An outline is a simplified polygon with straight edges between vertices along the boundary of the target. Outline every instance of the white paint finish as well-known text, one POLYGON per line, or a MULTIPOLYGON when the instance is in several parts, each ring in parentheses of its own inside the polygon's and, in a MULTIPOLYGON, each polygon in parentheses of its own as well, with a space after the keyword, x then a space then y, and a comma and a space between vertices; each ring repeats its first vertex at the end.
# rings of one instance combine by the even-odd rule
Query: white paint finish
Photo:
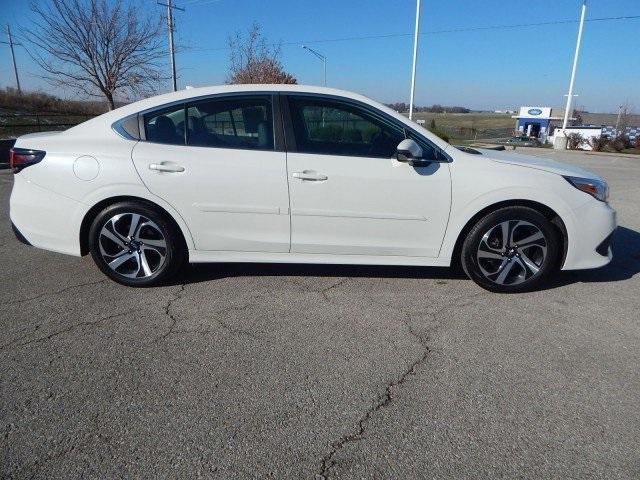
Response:
POLYGON ((437 257, 448 220, 450 201, 450 186, 449 165, 445 163, 433 163, 426 167, 416 168, 393 159, 293 153, 288 153, 287 160, 290 172, 314 171, 327 177, 326 181, 307 181, 291 176, 289 184, 291 197, 291 251, 297 253, 389 255, 403 255, 437 257))
POLYGON ((34 246, 69 254, 80 255, 79 237, 81 222, 91 207, 108 198, 127 197, 146 199, 164 209, 178 224, 187 243, 191 261, 231 261, 423 265, 448 266, 461 230, 476 213, 505 200, 529 200, 539 202, 554 210, 564 222, 570 239, 564 269, 599 267, 610 260, 593 251, 615 226, 615 212, 607 205, 572 187, 561 175, 596 176, 590 172, 562 164, 506 152, 485 151, 483 156, 466 154, 446 144, 406 118, 360 95, 320 87, 247 85, 195 89, 143 100, 96 118, 63 133, 25 135, 17 140, 16 147, 46 150, 45 160, 16 174, 10 202, 10 218, 34 246), (156 145, 123 139, 110 128, 113 122, 134 112, 189 97, 219 93, 269 90, 339 95, 368 103, 422 134, 447 152, 454 162, 417 169, 394 160, 289 153, 289 170, 284 153, 156 145), (81 156, 92 156, 100 165, 99 175, 91 181, 82 180, 74 174, 74 163, 81 156), (184 172, 168 173, 147 168, 151 164, 184 166, 184 172), (327 179, 309 180, 294 178, 292 174, 308 170, 327 179), (293 226, 294 252, 289 252, 290 221, 293 226))
POLYGON ((179 146, 140 142, 133 149, 132 158, 141 179, 151 192, 162 198, 178 211, 190 227, 197 250, 238 250, 276 252, 288 252, 290 237, 289 215, 279 215, 280 211, 288 211, 289 203, 286 175, 286 159, 284 152, 179 146), (154 164, 162 164, 168 167, 183 168, 183 171, 169 172, 148 168, 154 164))

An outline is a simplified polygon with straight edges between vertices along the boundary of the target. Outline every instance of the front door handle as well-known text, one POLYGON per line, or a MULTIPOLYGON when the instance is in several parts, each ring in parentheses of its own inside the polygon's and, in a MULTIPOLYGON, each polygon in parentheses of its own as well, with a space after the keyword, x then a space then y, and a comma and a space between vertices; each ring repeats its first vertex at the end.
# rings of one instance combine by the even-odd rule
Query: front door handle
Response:
POLYGON ((325 175, 319 174, 312 170, 305 170, 301 172, 297 172, 293 173, 293 177, 301 180, 312 181, 325 181, 329 178, 325 175))
POLYGON ((149 164, 149 169, 152 170, 162 172, 177 173, 184 172, 185 168, 182 166, 173 164, 163 163, 155 164, 157 163, 149 164))

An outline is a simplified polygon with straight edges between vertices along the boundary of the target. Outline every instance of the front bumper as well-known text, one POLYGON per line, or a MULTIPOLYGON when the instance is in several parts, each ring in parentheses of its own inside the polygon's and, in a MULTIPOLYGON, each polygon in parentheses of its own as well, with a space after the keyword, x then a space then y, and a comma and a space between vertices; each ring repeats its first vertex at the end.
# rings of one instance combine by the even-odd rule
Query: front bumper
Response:
POLYGON ((567 256, 562 269, 567 270, 585 269, 601 267, 609 263, 612 258, 611 242, 617 225, 616 212, 609 204, 595 200, 590 200, 574 212, 573 225, 571 229, 567 228, 568 244, 567 256))

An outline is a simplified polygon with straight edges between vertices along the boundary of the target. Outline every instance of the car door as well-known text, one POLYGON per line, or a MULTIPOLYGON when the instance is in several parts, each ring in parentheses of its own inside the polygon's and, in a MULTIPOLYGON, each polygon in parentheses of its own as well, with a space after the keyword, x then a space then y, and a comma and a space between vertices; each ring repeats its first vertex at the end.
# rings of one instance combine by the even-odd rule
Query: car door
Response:
POLYGON ((145 140, 138 143, 133 150, 132 157, 138 173, 149 190, 171 204, 185 220, 193 236, 196 250, 288 252, 290 245, 289 203, 286 170, 286 160, 282 139, 276 141, 274 133, 281 125, 273 120, 281 116, 271 94, 216 96, 143 113, 145 140))
POLYGON ((291 252, 328 254, 416 256, 438 257, 450 211, 451 183, 448 163, 435 161, 422 166, 414 166, 395 160, 396 146, 407 136, 415 136, 427 157, 437 157, 436 147, 381 111, 347 99, 318 96, 288 95, 283 104, 286 121, 288 151, 287 155, 291 208, 291 252))

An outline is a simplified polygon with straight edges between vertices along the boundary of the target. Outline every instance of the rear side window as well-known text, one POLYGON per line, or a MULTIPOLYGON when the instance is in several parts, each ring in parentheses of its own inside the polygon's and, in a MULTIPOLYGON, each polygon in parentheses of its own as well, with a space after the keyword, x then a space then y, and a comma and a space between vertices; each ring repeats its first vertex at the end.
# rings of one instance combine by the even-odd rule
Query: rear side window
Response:
POLYGON ((187 145, 205 147, 268 150, 274 150, 274 137, 273 120, 271 100, 269 96, 247 96, 245 97, 225 97, 214 99, 208 99, 187 104, 187 130, 186 137, 187 145))
POLYGON ((180 104, 160 110, 156 110, 148 114, 144 115, 145 139, 150 142, 178 145, 185 145, 185 132, 184 127, 185 111, 184 104, 180 104))
POLYGON ((297 148, 299 152, 340 155, 378 157, 389 158, 394 155, 398 144, 405 138, 403 129, 398 126, 384 121, 366 110, 352 104, 335 100, 327 100, 314 97, 304 97, 290 96, 289 102, 297 148))

